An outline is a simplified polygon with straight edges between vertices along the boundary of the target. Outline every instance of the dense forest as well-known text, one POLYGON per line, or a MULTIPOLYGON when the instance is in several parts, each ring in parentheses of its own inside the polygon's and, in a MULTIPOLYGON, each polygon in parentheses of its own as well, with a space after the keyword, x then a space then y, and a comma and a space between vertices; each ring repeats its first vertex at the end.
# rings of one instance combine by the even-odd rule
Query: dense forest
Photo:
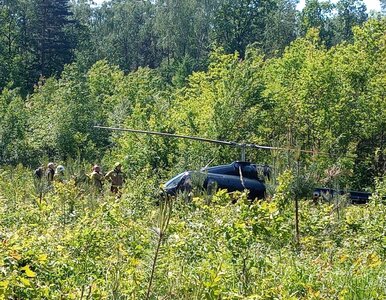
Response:
POLYGON ((386 1, 381 1, 382 12, 369 12, 362 0, 319 1, 307 0, 303 9, 298 12, 296 0, 110 0, 97 7, 91 0, 0 0, 0 246, 0 299, 385 299, 386 218, 385 213, 386 180, 386 1), (215 196, 199 195, 187 202, 183 198, 158 200, 159 185, 179 172, 237 160, 240 156, 239 149, 190 141, 132 134, 96 129, 95 125, 142 129, 287 148, 291 151, 249 149, 246 154, 248 161, 270 165, 273 175, 267 186, 267 200, 250 203, 245 193, 228 194, 221 190, 215 196), (76 178, 97 163, 105 170, 120 161, 127 176, 122 199, 117 199, 107 191, 99 196, 88 186, 75 186, 76 178), (298 233, 294 234, 293 201, 307 199, 315 186, 369 191, 373 194, 367 206, 350 206, 344 196, 318 206, 306 200, 300 204, 298 233), (51 161, 66 166, 66 184, 54 183, 54 189, 42 190, 32 176, 32 170, 51 161))
MULTIPOLYGON (((312 150, 330 155, 301 157, 305 165, 314 164, 319 175, 333 165, 341 170, 342 187, 366 188, 374 186, 374 178, 383 175, 385 168, 385 49, 384 44, 385 20, 381 13, 367 14, 364 2, 357 0, 339 1, 335 4, 313 0, 307 1, 303 11, 296 11, 296 1, 219 1, 110 1, 97 8, 88 1, 4 0, 1 4, 0 80, 1 100, 0 164, 36 166, 48 159, 110 160, 114 158, 122 160, 135 171, 148 166, 152 169, 169 168, 177 163, 188 166, 207 153, 206 161, 216 157, 218 163, 236 157, 230 150, 177 141, 113 135, 93 128, 96 124, 130 127, 188 134, 227 140, 312 150)), ((249 159, 271 164, 280 153, 255 153, 249 153, 249 159)))
POLYGON ((105 59, 112 65, 116 65, 127 74, 141 67, 156 68, 162 70, 163 77, 170 83, 173 76, 177 76, 175 83, 183 84, 183 80, 194 71, 202 71, 207 69, 211 52, 220 46, 227 53, 237 53, 243 58, 249 45, 261 51, 265 58, 280 57, 288 45, 297 38, 302 37, 312 28, 318 28, 320 40, 327 48, 346 42, 353 43, 353 27, 364 23, 370 18, 380 18, 379 14, 369 15, 362 0, 342 0, 335 4, 313 0, 306 1, 306 5, 301 12, 296 10, 297 0, 240 0, 236 1, 226 0, 206 1, 202 0, 118 1, 107 1, 100 7, 95 7, 90 0, 2 0, 0 20, 1 31, 0 56, 1 60, 0 87, 20 88, 23 95, 30 94, 40 78, 60 77, 65 65, 75 63, 84 74, 96 62, 105 59))

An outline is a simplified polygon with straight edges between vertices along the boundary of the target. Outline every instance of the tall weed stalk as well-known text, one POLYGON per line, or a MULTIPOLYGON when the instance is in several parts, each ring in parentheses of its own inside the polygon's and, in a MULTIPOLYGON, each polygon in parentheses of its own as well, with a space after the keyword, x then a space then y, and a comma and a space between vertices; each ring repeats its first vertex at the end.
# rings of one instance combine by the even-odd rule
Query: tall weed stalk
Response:
POLYGON ((152 285, 159 256, 161 245, 165 236, 166 231, 168 227, 170 221, 172 210, 172 198, 166 195, 163 200, 160 204, 160 208, 158 220, 158 227, 154 229, 157 237, 156 248, 152 263, 151 272, 150 278, 147 290, 146 299, 149 299, 151 292, 152 285))

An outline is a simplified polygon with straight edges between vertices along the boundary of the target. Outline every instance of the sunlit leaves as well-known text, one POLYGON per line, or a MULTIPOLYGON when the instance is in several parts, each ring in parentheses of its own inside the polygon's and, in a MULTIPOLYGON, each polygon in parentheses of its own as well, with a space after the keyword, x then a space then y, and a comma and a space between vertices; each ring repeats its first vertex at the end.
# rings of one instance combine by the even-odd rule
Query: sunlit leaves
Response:
POLYGON ((22 99, 18 94, 18 90, 12 90, 4 89, 0 95, 0 164, 4 164, 15 163, 24 159, 26 154, 22 152, 27 148, 25 143, 27 118, 26 109, 22 99))
POLYGON ((36 273, 35 272, 31 270, 29 265, 27 265, 21 268, 20 269, 20 270, 24 271, 26 276, 30 278, 36 277, 36 273))
MULTIPOLYGON (((293 216, 292 206, 281 206, 279 197, 269 201, 250 202, 243 193, 228 194, 222 191, 211 197, 195 197, 193 202, 186 202, 181 199, 173 199, 173 209, 160 254, 151 294, 156 297, 171 297, 196 299, 221 297, 233 299, 251 297, 267 298, 279 295, 287 299, 293 294, 309 299, 318 294, 322 298, 328 298, 341 291, 347 298, 360 293, 368 298, 372 296, 376 299, 385 293, 383 288, 385 247, 384 231, 385 225, 385 208, 378 197, 384 195, 384 187, 381 182, 370 205, 341 207, 339 216, 335 205, 322 204, 316 205, 307 201, 300 201, 300 216, 301 248, 293 249, 293 216)), ((46 195, 44 207, 34 205, 32 194, 14 193, 10 183, 16 180, 28 190, 33 190, 32 177, 24 175, 27 170, 20 167, 11 171, 1 172, 0 189, 2 193, 0 204, 7 209, 6 217, 0 219, 0 297, 29 299, 54 298, 64 295, 68 299, 80 299, 82 294, 98 298, 123 297, 143 298, 149 281, 152 257, 155 249, 153 228, 158 226, 159 207, 153 204, 153 199, 148 196, 151 179, 138 178, 129 179, 123 196, 118 202, 107 193, 102 197, 97 198, 74 187, 72 182, 56 185, 55 190, 46 195), (72 202, 75 213, 71 215, 68 204, 72 202)), ((291 201, 290 175, 278 190, 291 201)))

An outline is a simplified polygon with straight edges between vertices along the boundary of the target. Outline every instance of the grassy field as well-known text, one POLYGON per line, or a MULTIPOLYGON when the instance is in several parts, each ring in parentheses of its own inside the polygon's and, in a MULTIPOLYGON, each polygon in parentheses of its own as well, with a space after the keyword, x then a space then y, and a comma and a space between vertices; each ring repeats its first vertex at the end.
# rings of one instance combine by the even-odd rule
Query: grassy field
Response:
POLYGON ((181 199, 166 199, 156 206, 155 182, 150 179, 134 179, 127 182, 122 199, 116 199, 106 191, 104 195, 95 194, 86 185, 76 188, 72 179, 64 184, 57 183, 51 191, 45 191, 40 202, 39 190, 33 181, 30 169, 19 168, 0 170, 0 299, 386 299, 386 206, 379 201, 386 189, 380 184, 377 194, 369 204, 361 206, 345 205, 344 198, 333 204, 315 204, 307 200, 300 201, 300 244, 295 242, 293 201, 276 195, 269 200, 250 203, 244 194, 229 195, 222 190, 212 197, 205 196, 193 198, 189 203, 181 199))

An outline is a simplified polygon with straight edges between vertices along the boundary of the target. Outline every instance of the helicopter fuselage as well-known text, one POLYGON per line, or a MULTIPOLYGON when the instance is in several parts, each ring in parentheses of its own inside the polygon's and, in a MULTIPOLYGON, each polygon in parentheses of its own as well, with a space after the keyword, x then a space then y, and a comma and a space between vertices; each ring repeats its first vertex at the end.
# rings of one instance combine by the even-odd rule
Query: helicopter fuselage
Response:
POLYGON ((164 186, 165 192, 170 195, 175 195, 179 192, 187 191, 191 191, 193 187, 198 187, 211 193, 215 190, 220 189, 226 189, 228 192, 241 191, 247 190, 249 199, 263 199, 265 196, 266 188, 264 182, 259 177, 256 165, 248 162, 243 162, 237 161, 230 164, 211 167, 198 171, 186 171, 176 176, 167 182, 164 186))

